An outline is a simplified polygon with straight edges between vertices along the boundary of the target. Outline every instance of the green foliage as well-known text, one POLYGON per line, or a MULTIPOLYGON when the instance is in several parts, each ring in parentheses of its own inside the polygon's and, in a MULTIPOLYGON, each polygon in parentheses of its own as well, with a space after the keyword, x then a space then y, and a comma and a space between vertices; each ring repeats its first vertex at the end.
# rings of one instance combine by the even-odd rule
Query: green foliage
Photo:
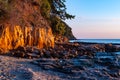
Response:
POLYGON ((71 15, 66 12, 66 8, 65 3, 64 5, 65 0, 43 0, 45 1, 41 1, 41 12, 43 17, 47 19, 48 19, 48 20, 50 23, 52 30, 55 35, 64 35, 66 31, 64 30, 66 29, 65 25, 61 19, 65 20, 66 19, 71 19, 75 17, 71 15))
POLYGON ((61 19, 57 18, 59 17, 53 16, 52 16, 50 20, 51 20, 51 26, 54 34, 57 35, 64 35, 65 31, 65 26, 62 22, 61 19))
POLYGON ((52 30, 55 35, 64 35, 66 32, 66 27, 65 22, 64 24, 62 20, 69 19, 75 18, 74 17, 74 16, 67 13, 66 10, 65 0, 42 0, 41 3, 41 9, 42 15, 45 19, 46 17, 50 23, 52 30))
POLYGON ((63 23, 65 26, 65 31, 64 36, 65 36, 69 39, 76 39, 73 34, 72 31, 72 30, 64 21, 63 23))
POLYGON ((10 10, 10 6, 8 2, 8 0, 0 0, 0 22, 3 21, 4 21, 9 18, 9 14, 8 14, 10 10))
POLYGON ((68 39, 75 39, 74 35, 72 33, 72 29, 63 21, 58 17, 54 15, 55 16, 52 16, 50 17, 51 25, 52 30, 54 35, 66 36, 68 39))
POLYGON ((49 18, 50 16, 50 12, 51 8, 49 3, 48 0, 45 0, 41 1, 41 8, 42 16, 46 17, 44 18, 49 18))
POLYGON ((9 8, 8 0, 0 0, 0 8, 5 9, 3 10, 8 10, 9 8))
POLYGON ((41 2, 41 6, 42 16, 46 17, 44 18, 48 18, 51 16, 49 15, 54 15, 58 16, 62 19, 64 20, 67 19, 71 19, 75 17, 76 16, 71 15, 66 12, 66 9, 65 0, 44 0, 42 1, 41 2))
POLYGON ((74 18, 74 16, 67 13, 66 10, 65 0, 42 0, 41 2, 41 6, 42 16, 47 19, 48 19, 48 20, 50 24, 54 35, 65 35, 66 31, 66 26, 64 22, 61 20, 70 19, 74 18))
POLYGON ((65 26, 62 22, 61 24, 61 21, 58 21, 55 27, 56 32, 61 35, 64 35, 65 31, 65 26))
MULTIPOLYGON (((74 18, 74 16, 67 13, 66 10, 65 0, 31 0, 31 3, 34 5, 39 7, 40 9, 40 11, 43 17, 47 19, 51 26, 52 30, 55 35, 61 35, 70 34, 68 33, 72 30, 67 28, 66 29, 66 24, 61 20, 70 19, 74 18)), ((8 20, 9 16, 10 18, 9 13, 13 8, 11 8, 11 4, 14 5, 12 4, 16 1, 14 0, 0 0, 0 23, 6 20, 8 20)), ((20 19, 19 21, 21 25, 22 24, 24 23, 24 19, 20 19)))
POLYGON ((51 14, 59 16, 60 18, 64 20, 67 19, 71 19, 75 17, 76 16, 71 15, 66 12, 66 8, 67 9, 65 4, 65 0, 48 0, 50 4, 51 8, 51 14))

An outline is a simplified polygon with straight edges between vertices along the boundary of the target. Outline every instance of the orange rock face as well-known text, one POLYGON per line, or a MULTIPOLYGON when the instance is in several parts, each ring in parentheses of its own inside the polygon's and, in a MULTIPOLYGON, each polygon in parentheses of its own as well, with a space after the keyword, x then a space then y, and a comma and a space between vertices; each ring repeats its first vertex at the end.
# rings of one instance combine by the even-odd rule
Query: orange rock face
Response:
POLYGON ((47 28, 36 27, 32 28, 33 27, 27 27, 23 28, 19 26, 15 26, 12 28, 8 26, 4 28, 1 28, 0 37, 0 50, 4 52, 5 52, 11 49, 15 49, 20 46, 25 46, 23 47, 30 46, 34 46, 38 48, 49 47, 54 47, 54 37, 53 37, 51 29, 49 28, 45 29, 47 28))
POLYGON ((0 8, 1 12, 0 19, 0 51, 5 52, 12 49, 16 49, 19 46, 24 46, 22 47, 30 46, 34 46, 38 48, 50 47, 54 47, 54 38, 52 34, 52 31, 50 27, 48 21, 47 23, 47 19, 43 18, 45 17, 41 15, 41 0, 8 0, 6 2, 0 4, 4 4, 0 6, 3 6, 1 7, 0 8), (3 8, 6 7, 6 3, 7 4, 7 8, 3 8))

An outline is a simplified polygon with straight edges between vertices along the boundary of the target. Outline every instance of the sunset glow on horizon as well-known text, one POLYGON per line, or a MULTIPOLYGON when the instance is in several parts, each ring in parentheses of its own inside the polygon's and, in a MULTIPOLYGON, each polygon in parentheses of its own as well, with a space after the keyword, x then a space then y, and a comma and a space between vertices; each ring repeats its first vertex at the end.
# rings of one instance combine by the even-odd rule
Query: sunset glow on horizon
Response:
POLYGON ((76 16, 76 18, 72 20, 66 20, 67 24, 72 28, 73 33, 75 36, 76 37, 80 39, 82 38, 83 39, 114 39, 112 38, 116 39, 120 39, 120 0, 75 0, 77 1, 70 0, 66 0, 67 10, 70 14, 75 14, 76 16))

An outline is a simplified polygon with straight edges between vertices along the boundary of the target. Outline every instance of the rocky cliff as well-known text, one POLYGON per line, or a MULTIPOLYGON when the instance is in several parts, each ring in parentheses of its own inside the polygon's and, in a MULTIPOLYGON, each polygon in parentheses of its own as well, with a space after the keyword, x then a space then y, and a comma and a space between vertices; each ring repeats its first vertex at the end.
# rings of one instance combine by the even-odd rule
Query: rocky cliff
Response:
POLYGON ((12 49, 16 49, 19 46, 34 46, 38 48, 49 47, 54 47, 54 39, 51 28, 50 27, 47 21, 41 14, 41 7, 40 9, 41 4, 41 0, 0 0, 0 51, 5 52, 12 49))

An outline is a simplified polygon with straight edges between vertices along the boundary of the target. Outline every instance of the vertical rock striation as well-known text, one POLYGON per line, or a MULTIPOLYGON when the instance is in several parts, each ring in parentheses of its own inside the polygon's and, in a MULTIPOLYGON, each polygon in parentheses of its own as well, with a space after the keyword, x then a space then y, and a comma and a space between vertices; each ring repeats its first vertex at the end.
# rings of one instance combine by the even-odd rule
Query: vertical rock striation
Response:
POLYGON ((41 7, 40 9, 41 4, 41 0, 6 0, 6 2, 3 1, 3 3, 1 0, 0 4, 3 4, 1 8, 0 6, 0 51, 5 52, 12 49, 15 49, 20 46, 26 47, 27 46, 34 46, 38 48, 50 47, 54 47, 54 39, 51 28, 50 27, 47 21, 41 14, 41 7), (5 15, 1 14, 4 13, 5 15), (7 8, 4 8, 5 7, 7 8))
POLYGON ((19 26, 14 26, 12 29, 10 26, 6 26, 1 29, 0 30, 0 50, 3 52, 5 52, 11 49, 15 49, 20 46, 26 47, 27 46, 34 46, 38 48, 49 47, 54 47, 54 38, 52 34, 51 28, 45 29, 47 28, 33 27, 35 28, 29 27, 25 27, 23 30, 23 28, 19 26))

